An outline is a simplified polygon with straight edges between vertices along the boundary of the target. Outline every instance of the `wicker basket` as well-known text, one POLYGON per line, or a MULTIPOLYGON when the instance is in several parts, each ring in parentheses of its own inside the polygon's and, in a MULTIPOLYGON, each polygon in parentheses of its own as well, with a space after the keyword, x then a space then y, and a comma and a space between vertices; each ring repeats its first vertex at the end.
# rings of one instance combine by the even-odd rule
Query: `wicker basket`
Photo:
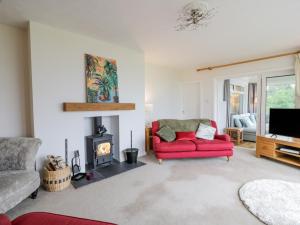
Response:
POLYGON ((45 168, 44 167, 43 176, 43 185, 46 190, 52 192, 60 191, 66 188, 70 185, 71 179, 71 171, 69 167, 68 166, 63 169, 62 169, 55 171, 49 171, 45 168))

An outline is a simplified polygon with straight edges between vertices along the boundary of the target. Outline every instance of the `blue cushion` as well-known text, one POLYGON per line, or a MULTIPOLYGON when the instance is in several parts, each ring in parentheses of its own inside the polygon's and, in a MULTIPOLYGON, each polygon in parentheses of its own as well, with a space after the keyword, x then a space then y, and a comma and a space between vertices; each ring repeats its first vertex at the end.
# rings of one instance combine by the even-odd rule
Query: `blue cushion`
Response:
POLYGON ((250 116, 250 120, 255 124, 256 124, 256 118, 255 114, 251 114, 250 116))
POLYGON ((240 120, 241 119, 235 118, 234 121, 234 126, 240 128, 244 127, 243 126, 240 120))
POLYGON ((250 119, 250 117, 243 117, 239 120, 241 120, 243 127, 254 127, 255 125, 250 119))

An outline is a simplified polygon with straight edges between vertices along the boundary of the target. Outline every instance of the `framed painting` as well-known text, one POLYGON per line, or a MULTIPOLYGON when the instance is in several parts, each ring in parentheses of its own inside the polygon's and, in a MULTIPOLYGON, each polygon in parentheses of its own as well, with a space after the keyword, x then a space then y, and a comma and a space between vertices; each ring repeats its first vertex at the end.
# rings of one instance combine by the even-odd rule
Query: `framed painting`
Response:
POLYGON ((117 69, 116 60, 112 59, 108 59, 103 57, 90 55, 91 54, 85 54, 86 61, 86 65, 85 72, 86 76, 87 94, 87 102, 90 103, 108 102, 112 102, 119 103, 118 82, 117 69))

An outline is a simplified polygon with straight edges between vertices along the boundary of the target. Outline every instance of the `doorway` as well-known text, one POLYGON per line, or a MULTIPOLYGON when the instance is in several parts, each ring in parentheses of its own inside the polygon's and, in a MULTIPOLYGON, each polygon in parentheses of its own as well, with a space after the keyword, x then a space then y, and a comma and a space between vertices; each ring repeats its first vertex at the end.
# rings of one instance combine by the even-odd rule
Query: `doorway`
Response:
POLYGON ((239 77, 236 76, 226 80, 229 80, 230 89, 229 92, 229 98, 226 98, 225 93, 225 85, 229 85, 225 83, 225 78, 217 81, 217 116, 216 116, 219 129, 220 132, 225 131, 229 127, 243 130, 244 141, 254 143, 256 139, 257 130, 258 94, 258 87, 259 77, 255 75, 239 77))

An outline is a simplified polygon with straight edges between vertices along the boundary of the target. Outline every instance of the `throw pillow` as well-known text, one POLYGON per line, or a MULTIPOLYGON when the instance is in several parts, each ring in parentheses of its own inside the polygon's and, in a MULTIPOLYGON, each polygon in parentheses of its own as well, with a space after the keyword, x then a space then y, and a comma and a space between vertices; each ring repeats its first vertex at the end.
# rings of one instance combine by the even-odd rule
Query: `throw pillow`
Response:
POLYGON ((235 118, 234 121, 234 123, 235 127, 242 128, 243 126, 239 118, 235 118))
POLYGON ((243 125, 243 127, 254 127, 255 125, 250 119, 250 117, 244 117, 240 119, 242 120, 241 121, 243 125))
POLYGON ((195 138, 195 132, 191 131, 192 132, 176 132, 176 140, 194 140, 195 138))
POLYGON ((200 123, 199 127, 196 133, 196 137, 199 138, 210 140, 213 140, 214 138, 214 136, 216 132, 216 128, 200 123))
POLYGON ((175 140, 176 136, 175 131, 168 126, 164 126, 157 132, 155 133, 164 140, 168 142, 171 142, 175 140))
POLYGON ((255 124, 256 124, 256 119, 255 114, 251 114, 250 116, 250 120, 255 124))

